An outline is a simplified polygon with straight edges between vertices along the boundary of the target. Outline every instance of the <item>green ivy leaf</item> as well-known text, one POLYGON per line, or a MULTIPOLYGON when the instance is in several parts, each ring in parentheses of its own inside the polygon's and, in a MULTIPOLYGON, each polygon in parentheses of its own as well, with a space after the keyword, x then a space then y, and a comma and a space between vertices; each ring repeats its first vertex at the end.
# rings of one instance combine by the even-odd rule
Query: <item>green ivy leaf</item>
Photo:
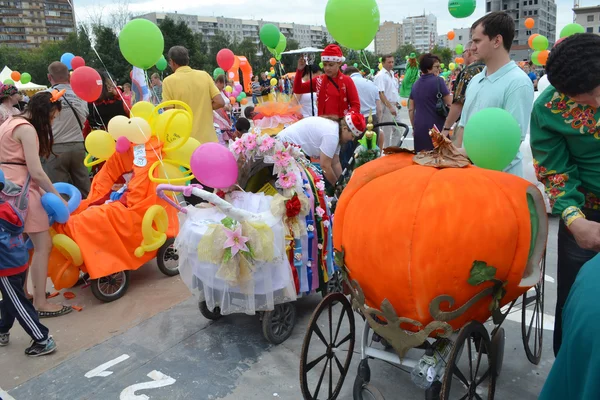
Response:
POLYGON ((235 220, 229 217, 227 217, 223 219, 222 218, 221 222, 225 227, 231 230, 233 230, 234 225, 235 227, 236 222, 235 220))
POLYGON ((488 310, 493 311, 500 308, 501 301, 507 292, 506 289, 507 282, 505 282, 501 285, 497 285, 492 295, 492 302, 491 302, 488 310))
POLYGON ((334 262, 338 267, 342 268, 344 265, 344 253, 343 249, 342 251, 335 250, 334 253, 334 262))
POLYGON ((232 257, 232 253, 231 248, 226 248, 223 255, 223 262, 228 262, 232 257))
POLYGON ((488 266, 486 262, 480 261, 474 261, 472 267, 470 271, 470 276, 468 280, 468 283, 473 286, 476 286, 487 281, 494 279, 496 272, 496 268, 492 266, 488 266))

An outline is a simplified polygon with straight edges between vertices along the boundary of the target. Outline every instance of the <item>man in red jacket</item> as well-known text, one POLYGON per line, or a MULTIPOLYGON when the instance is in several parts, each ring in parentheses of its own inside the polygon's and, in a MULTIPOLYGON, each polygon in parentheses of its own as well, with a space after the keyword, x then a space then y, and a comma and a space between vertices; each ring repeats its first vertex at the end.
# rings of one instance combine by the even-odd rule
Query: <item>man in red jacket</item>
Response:
MULTIPOLYGON (((350 111, 360 114, 360 102, 357 90, 353 81, 350 77, 343 74, 340 69, 345 59, 339 46, 330 43, 325 49, 321 55, 321 59, 325 74, 312 78, 312 88, 317 97, 317 107, 319 116, 336 116, 341 119, 344 115, 350 111)), ((302 82, 303 71, 306 65, 306 61, 303 56, 299 58, 293 89, 295 94, 311 93, 311 81, 302 82)))

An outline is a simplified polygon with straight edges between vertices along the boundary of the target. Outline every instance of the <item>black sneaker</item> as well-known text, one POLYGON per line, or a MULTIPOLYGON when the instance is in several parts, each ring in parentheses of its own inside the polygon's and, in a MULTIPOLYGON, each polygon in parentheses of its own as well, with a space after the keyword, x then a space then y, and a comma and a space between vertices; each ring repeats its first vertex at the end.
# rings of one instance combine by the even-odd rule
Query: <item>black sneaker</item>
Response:
POLYGON ((49 336, 45 344, 40 343, 32 341, 32 345, 24 351, 26 355, 34 357, 46 355, 51 353, 55 351, 57 347, 55 342, 51 336, 49 336))
POLYGON ((0 333, 0 346, 7 346, 9 343, 9 338, 10 334, 8 333, 0 333))

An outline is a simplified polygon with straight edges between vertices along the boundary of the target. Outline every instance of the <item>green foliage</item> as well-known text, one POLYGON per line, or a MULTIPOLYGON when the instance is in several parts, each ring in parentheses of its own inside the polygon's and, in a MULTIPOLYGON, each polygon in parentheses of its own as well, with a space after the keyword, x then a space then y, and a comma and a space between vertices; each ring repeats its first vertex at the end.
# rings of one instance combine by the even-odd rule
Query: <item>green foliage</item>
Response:
POLYGON ((410 43, 406 43, 401 46, 396 50, 395 57, 400 60, 401 63, 404 63, 405 61, 406 56, 408 56, 412 53, 416 53, 417 59, 420 55, 420 54, 414 46, 414 45, 410 43))
POLYGON ((443 47, 436 45, 431 51, 432 54, 437 55, 440 59, 443 64, 448 65, 452 62, 454 62, 453 56, 453 52, 451 49, 443 47))
POLYGON ((487 281, 494 279, 496 272, 496 268, 492 266, 488 266, 486 262, 480 261, 474 261, 472 267, 470 271, 470 276, 468 280, 468 283, 473 286, 476 286, 487 281))

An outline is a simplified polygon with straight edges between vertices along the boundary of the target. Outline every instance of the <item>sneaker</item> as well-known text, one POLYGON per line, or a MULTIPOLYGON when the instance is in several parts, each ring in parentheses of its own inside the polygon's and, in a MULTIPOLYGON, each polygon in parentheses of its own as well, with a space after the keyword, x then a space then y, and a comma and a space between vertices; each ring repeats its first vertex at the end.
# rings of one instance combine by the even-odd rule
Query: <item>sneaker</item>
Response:
POLYGON ((33 341, 31 346, 24 351, 26 355, 34 357, 46 355, 51 353, 55 351, 57 346, 51 335, 49 336, 45 344, 40 343, 33 341))
POLYGON ((0 346, 7 346, 9 343, 9 333, 0 333, 0 346))

